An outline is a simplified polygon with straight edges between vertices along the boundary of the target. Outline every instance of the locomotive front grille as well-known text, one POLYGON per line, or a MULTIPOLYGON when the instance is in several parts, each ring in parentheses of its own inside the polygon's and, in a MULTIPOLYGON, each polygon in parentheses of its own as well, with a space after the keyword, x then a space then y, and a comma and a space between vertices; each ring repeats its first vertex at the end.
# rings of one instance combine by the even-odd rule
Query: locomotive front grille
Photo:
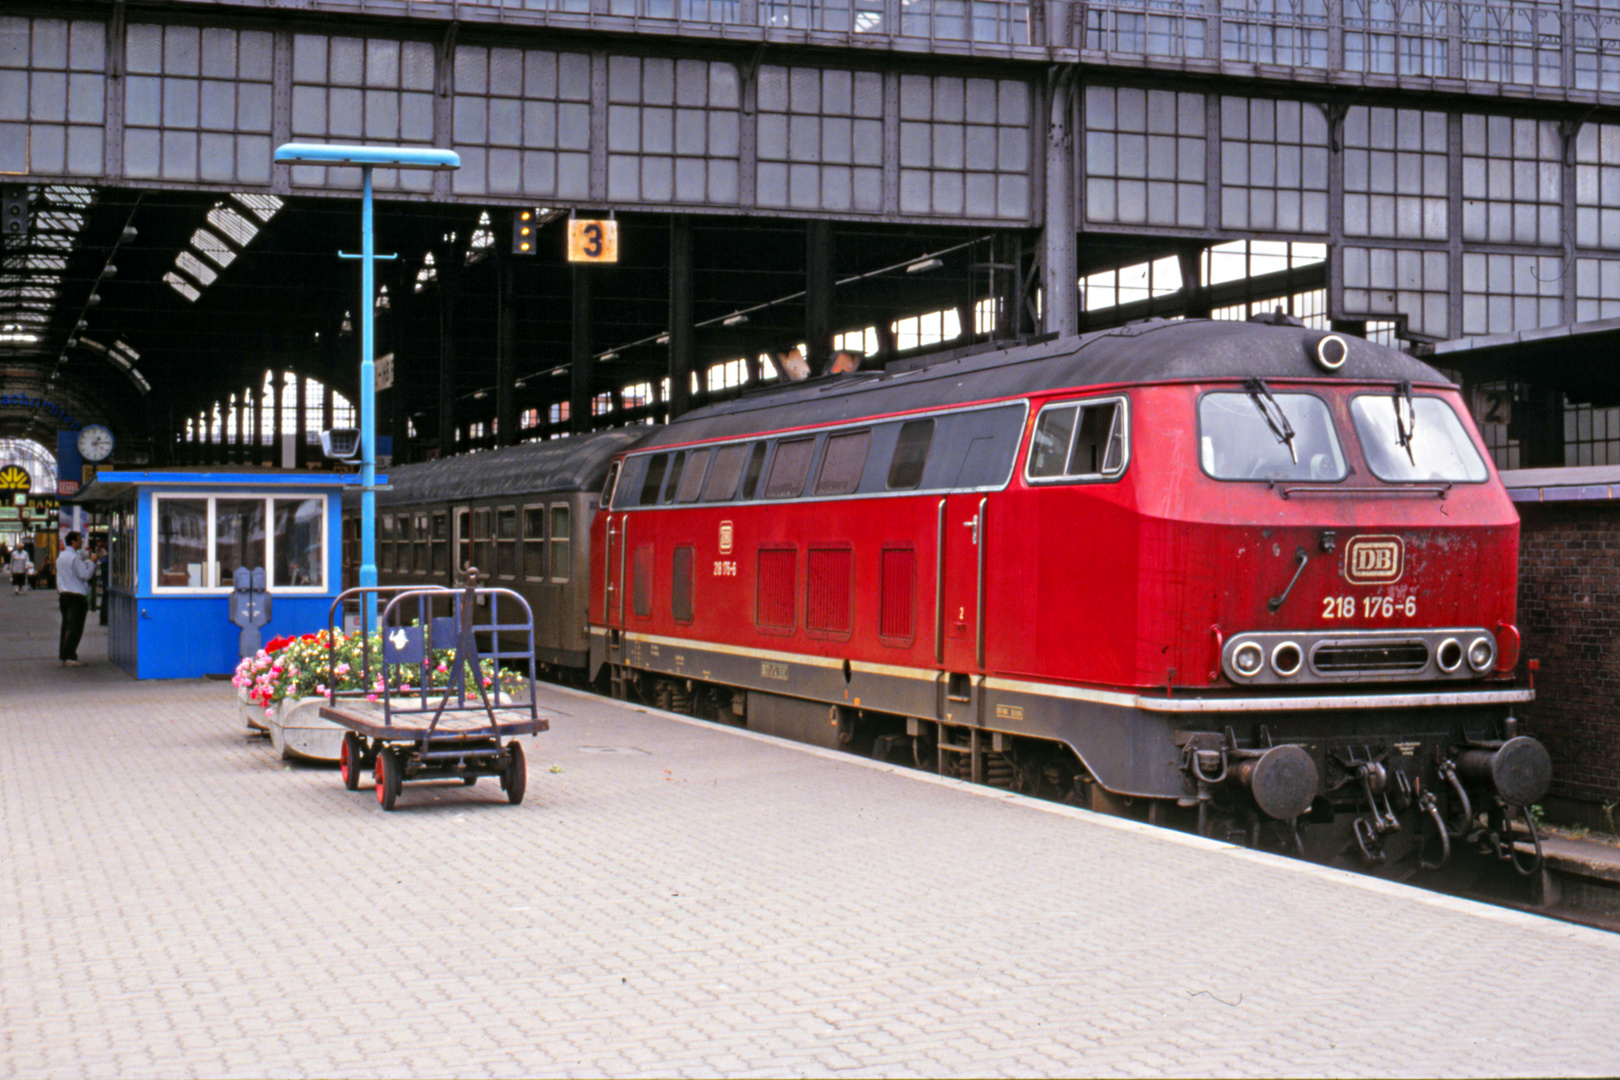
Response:
POLYGON ((1310 659, 1311 667, 1320 674, 1330 676, 1374 675, 1422 672, 1430 663, 1430 653, 1426 644, 1420 640, 1372 643, 1324 642, 1313 651, 1310 659))

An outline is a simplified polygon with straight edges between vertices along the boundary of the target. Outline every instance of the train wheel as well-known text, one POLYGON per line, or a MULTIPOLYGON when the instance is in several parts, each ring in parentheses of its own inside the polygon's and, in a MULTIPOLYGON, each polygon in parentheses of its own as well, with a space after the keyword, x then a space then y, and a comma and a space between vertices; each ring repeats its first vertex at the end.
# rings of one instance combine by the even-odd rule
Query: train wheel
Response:
POLYGON ((509 760, 503 779, 509 803, 516 806, 522 802, 526 789, 526 763, 522 745, 514 739, 508 745, 509 760))
POLYGON ((398 761, 392 753, 386 750, 380 750, 377 755, 374 771, 374 777, 377 800, 384 811, 392 811, 402 785, 398 761))
POLYGON ((360 740, 354 731, 345 731, 340 751, 340 772, 346 789, 350 791, 358 790, 361 771, 361 760, 363 753, 360 740))

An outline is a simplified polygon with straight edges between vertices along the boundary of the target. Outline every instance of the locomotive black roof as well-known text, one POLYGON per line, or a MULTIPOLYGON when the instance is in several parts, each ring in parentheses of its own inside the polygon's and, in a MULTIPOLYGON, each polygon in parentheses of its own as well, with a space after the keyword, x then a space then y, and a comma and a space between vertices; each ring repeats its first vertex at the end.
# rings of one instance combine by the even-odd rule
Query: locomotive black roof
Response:
MULTIPOLYGON (((608 429, 588 435, 530 443, 387 469, 392 490, 377 493, 378 507, 407 506, 542 492, 598 491, 604 481, 608 465, 615 454, 646 436, 647 427, 608 429)), ((346 503, 356 496, 345 496, 346 503)))
POLYGON ((697 410, 647 436, 645 447, 746 435, 792 427, 843 422, 908 410, 932 408, 1069 388, 1183 381, 1212 381, 1261 377, 1267 379, 1320 379, 1450 385, 1438 370, 1404 353, 1344 334, 1348 358, 1336 374, 1327 373, 1314 362, 1308 348, 1321 335, 1298 327, 1232 321, 1152 320, 1085 335, 978 353, 903 372, 875 372, 826 377, 782 385, 697 410))

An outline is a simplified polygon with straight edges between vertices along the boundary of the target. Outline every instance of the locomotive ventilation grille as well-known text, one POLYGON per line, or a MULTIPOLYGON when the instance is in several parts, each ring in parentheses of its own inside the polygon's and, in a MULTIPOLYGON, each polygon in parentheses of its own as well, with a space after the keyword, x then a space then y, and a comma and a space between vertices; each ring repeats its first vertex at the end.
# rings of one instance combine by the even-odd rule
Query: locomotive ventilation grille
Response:
POLYGON ((1423 671, 1430 662, 1429 648, 1421 641, 1410 640, 1383 644, 1368 644, 1333 642, 1322 643, 1311 652, 1310 668, 1324 675, 1350 675, 1384 673, 1417 673, 1423 671))
POLYGON ((1221 660, 1224 673, 1234 683, 1251 686, 1275 686, 1386 681, 1462 680, 1483 678, 1494 669, 1498 651, 1494 635, 1481 627, 1415 631, 1265 632, 1238 634, 1224 643, 1221 660))

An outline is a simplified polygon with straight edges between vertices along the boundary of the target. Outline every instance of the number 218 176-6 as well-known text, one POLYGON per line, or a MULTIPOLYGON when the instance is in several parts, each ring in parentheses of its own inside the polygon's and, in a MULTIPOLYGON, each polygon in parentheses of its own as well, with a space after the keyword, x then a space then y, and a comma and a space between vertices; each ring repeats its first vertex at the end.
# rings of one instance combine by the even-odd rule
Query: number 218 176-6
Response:
MULTIPOLYGON (((1365 619, 1378 618, 1392 618, 1396 616, 1415 617, 1417 613, 1416 597, 1409 595, 1404 600, 1389 596, 1369 596, 1360 598, 1360 616, 1365 619)), ((1322 616, 1325 620, 1355 618, 1358 613, 1357 596, 1330 596, 1323 598, 1324 606, 1322 616)))

